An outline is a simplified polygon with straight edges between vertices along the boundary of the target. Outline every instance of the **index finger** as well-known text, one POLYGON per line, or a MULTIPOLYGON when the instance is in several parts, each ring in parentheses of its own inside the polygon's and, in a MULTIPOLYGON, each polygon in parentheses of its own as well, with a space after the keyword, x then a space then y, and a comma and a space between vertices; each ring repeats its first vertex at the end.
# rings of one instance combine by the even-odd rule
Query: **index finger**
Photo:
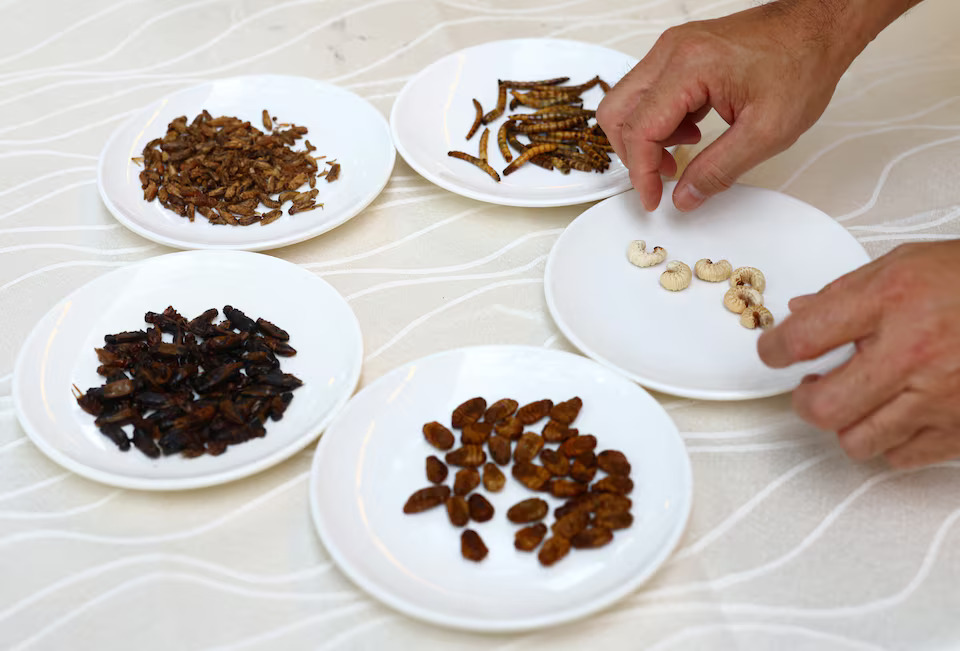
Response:
POLYGON ((776 327, 761 334, 758 340, 758 353, 764 363, 774 368, 782 368, 797 362, 814 359, 827 352, 842 345, 865 337, 873 332, 880 316, 882 305, 875 292, 868 291, 868 287, 875 273, 876 266, 872 263, 832 282, 817 294, 803 297, 802 301, 791 303, 796 311, 776 327))
POLYGON ((680 81, 674 78, 665 83, 656 85, 639 94, 637 104, 623 123, 620 134, 622 139, 632 184, 640 194, 646 209, 653 210, 658 205, 662 192, 661 163, 665 154, 664 143, 668 141, 690 114, 694 114, 706 104, 707 99, 699 87, 689 88, 686 80, 680 81))

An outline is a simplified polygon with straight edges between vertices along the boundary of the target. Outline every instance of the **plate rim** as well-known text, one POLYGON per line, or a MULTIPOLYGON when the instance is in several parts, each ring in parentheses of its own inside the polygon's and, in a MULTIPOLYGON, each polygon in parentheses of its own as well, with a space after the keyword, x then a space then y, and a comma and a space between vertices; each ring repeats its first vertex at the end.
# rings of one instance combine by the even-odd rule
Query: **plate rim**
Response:
POLYGON ((389 181, 396 163, 397 150, 390 125, 381 112, 366 99, 350 90, 325 81, 304 76, 266 73, 216 78, 188 86, 162 96, 138 108, 110 134, 100 151, 97 162, 97 188, 102 201, 112 216, 127 229, 153 242, 181 250, 228 250, 254 252, 270 250, 303 242, 335 229, 359 214, 378 198, 389 181), (367 105, 372 111, 388 142, 389 162, 385 167, 381 182, 361 199, 352 210, 345 211, 342 217, 319 227, 285 237, 244 244, 221 243, 207 244, 163 235, 144 227, 130 219, 113 201, 104 186, 104 181, 107 152, 125 130, 146 112, 175 97, 217 83, 253 79, 264 78, 310 83, 334 94, 349 96, 367 105))
POLYGON ((569 199, 530 199, 502 197, 488 193, 480 192, 451 183, 429 172, 407 151, 397 130, 397 115, 398 107, 413 85, 418 82, 437 66, 451 58, 472 50, 510 43, 530 42, 545 43, 554 43, 603 49, 621 54, 635 63, 639 60, 618 50, 599 44, 571 39, 525 37, 527 38, 500 39, 477 44, 460 49, 436 59, 424 67, 406 82, 398 94, 391 107, 389 122, 391 134, 395 148, 405 163, 426 180, 457 195, 495 205, 532 208, 547 208, 579 205, 605 199, 620 193, 627 191, 631 188, 629 177, 625 179, 626 186, 619 189, 597 190, 573 200, 569 199))
MULTIPOLYGON (((464 346, 437 352, 400 364, 361 389, 351 398, 350 402, 394 375, 401 374, 410 364, 422 364, 435 358, 475 351, 496 351, 519 350, 576 359, 578 363, 594 364, 610 375, 612 379, 625 383, 639 391, 662 410, 673 428, 668 435, 676 443, 682 481, 685 487, 684 509, 669 535, 667 544, 663 545, 648 567, 614 589, 584 606, 575 606, 559 612, 509 623, 486 622, 478 624, 476 620, 459 616, 441 615, 430 609, 420 607, 379 588, 375 580, 369 579, 346 560, 339 547, 329 544, 329 535, 324 528, 317 488, 320 462, 329 437, 322 436, 315 450, 311 465, 308 485, 311 519, 324 550, 331 556, 337 568, 356 586, 381 603, 411 618, 448 629, 480 633, 515 633, 535 630, 580 620, 607 608, 640 587, 662 568, 675 551, 688 527, 694 500, 694 480, 690 456, 678 427, 671 416, 648 391, 617 372, 577 353, 526 345, 506 344, 464 346)), ((349 403, 338 414, 327 430, 333 429, 349 408, 349 403)))
POLYGON ((171 256, 225 255, 260 256, 264 254, 233 250, 190 250, 149 257, 120 267, 97 277, 78 287, 56 303, 40 317, 23 343, 14 366, 11 388, 14 411, 18 423, 32 443, 49 459, 67 470, 92 481, 120 488, 147 491, 181 491, 211 487, 250 477, 281 463, 301 451, 319 437, 354 395, 362 371, 363 361, 363 338, 358 319, 342 295, 326 281, 293 263, 273 256, 265 256, 287 264, 328 286, 346 306, 352 328, 357 336, 357 347, 354 353, 355 361, 345 387, 349 387, 319 422, 306 433, 271 454, 234 469, 216 472, 198 477, 153 479, 130 477, 91 467, 74 459, 46 441, 24 415, 21 393, 20 379, 29 348, 44 331, 36 327, 52 314, 57 312, 80 291, 96 280, 112 274, 119 274, 134 265, 142 265, 171 256))
MULTIPOLYGON (((551 288, 554 284, 553 279, 553 271, 557 256, 558 245, 571 226, 588 212, 601 206, 606 199, 585 210, 572 220, 555 241, 548 256, 544 271, 544 293, 548 311, 552 319, 565 338, 587 357, 645 387, 672 396, 701 400, 731 402, 768 398, 792 392, 795 387, 754 391, 744 390, 711 390, 691 389, 656 380, 633 372, 600 355, 578 337, 560 315, 551 288)), ((829 221, 849 234, 838 222, 823 211, 791 195, 767 188, 737 182, 733 187, 774 195, 819 213, 829 221)), ((677 181, 666 181, 664 185, 664 196, 666 201, 677 181)), ((613 199, 621 195, 615 195, 607 199, 613 199)))

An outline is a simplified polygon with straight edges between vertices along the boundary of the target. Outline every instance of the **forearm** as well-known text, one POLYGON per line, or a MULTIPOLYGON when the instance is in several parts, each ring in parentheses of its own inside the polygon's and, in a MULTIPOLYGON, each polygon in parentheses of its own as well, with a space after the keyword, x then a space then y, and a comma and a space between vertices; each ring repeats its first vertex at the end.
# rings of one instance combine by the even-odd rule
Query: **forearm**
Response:
POLYGON ((830 56, 842 70, 846 69, 871 41, 890 24, 922 0, 777 0, 763 6, 763 10, 790 21, 806 38, 815 40, 830 56))

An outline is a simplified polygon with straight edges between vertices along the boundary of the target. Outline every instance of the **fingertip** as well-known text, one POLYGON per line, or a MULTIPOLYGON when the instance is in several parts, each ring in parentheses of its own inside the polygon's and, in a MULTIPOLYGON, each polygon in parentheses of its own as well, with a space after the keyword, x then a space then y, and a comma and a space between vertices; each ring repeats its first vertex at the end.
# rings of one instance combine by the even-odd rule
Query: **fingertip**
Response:
POLYGON ((757 352, 762 362, 769 367, 777 369, 787 367, 793 362, 786 347, 784 339, 778 328, 765 331, 758 337, 757 344, 757 352))
POLYGON ((659 171, 648 173, 631 172, 631 180, 635 189, 639 194, 644 207, 648 212, 652 212, 656 210, 661 202, 663 186, 659 171))
POLYGON ((690 183, 685 183, 681 182, 676 187, 673 194, 673 201, 676 208, 682 212, 688 212, 694 210, 704 203, 707 197, 690 183))
POLYGON ((795 297, 789 300, 788 304, 788 308, 792 313, 803 309, 809 304, 811 300, 815 298, 817 294, 808 294, 795 297))

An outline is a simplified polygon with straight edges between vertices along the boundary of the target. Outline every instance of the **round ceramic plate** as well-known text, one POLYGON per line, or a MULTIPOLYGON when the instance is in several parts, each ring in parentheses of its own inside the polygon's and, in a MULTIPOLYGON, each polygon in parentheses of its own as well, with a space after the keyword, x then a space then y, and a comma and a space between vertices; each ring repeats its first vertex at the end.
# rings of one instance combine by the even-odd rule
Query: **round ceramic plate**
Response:
POLYGON ((279 463, 312 442, 352 394, 358 380, 362 361, 362 340, 357 320, 346 302, 326 282, 291 263, 265 255, 224 251, 175 253, 136 263, 103 275, 72 293, 41 319, 24 344, 17 361, 13 379, 14 406, 21 426, 39 449, 57 463, 89 479, 121 487, 151 490, 179 490, 218 484, 245 477, 279 463), (186 458, 179 455, 150 459, 134 448, 123 453, 94 426, 94 418, 80 409, 70 391, 74 384, 83 390, 102 384, 94 349, 103 345, 103 335, 145 328, 144 313, 172 306, 189 319, 214 306, 221 311, 224 305, 236 306, 252 317, 262 317, 287 330, 298 354, 281 359, 283 372, 293 373, 303 381, 281 421, 266 423, 266 436, 229 447, 223 455, 186 458))
MULTIPOLYGON (((465 138, 477 114, 471 100, 476 97, 486 112, 496 107, 499 79, 526 81, 569 76, 570 84, 583 83, 598 75, 613 86, 638 60, 622 53, 599 46, 575 41, 544 39, 519 39, 486 43, 451 54, 428 66, 405 85, 393 106, 390 118, 392 132, 398 150, 406 162, 424 177, 443 188, 467 197, 501 205, 535 207, 571 205, 605 198, 630 189, 629 173, 614 155, 609 169, 602 174, 573 171, 566 175, 545 170, 534 165, 525 165, 507 177, 501 173, 507 164, 497 146, 497 132, 505 116, 488 125, 491 131, 488 147, 489 162, 501 175, 500 184, 472 164, 447 156, 448 151, 457 150, 477 156, 480 129, 469 142, 465 138)), ((604 94, 598 86, 583 94, 584 108, 595 109, 604 94)))
POLYGON ((870 261, 862 246, 832 218, 795 198, 764 189, 736 186, 706 203, 702 208, 686 215, 675 210, 669 199, 674 184, 668 184, 660 207, 650 214, 644 210, 636 192, 625 193, 595 205, 576 218, 559 238, 549 256, 545 274, 546 301, 552 317, 568 340, 585 354, 652 389, 698 399, 733 400, 763 397, 791 391, 807 373, 822 373, 845 361, 851 349, 841 348, 813 361, 777 371, 761 363, 755 345, 760 331, 741 327, 738 316, 725 308, 722 301, 730 283, 707 283, 694 277, 689 288, 680 292, 667 292, 658 283, 666 264, 638 269, 627 261, 627 245, 637 238, 668 250, 667 260, 682 260, 692 268, 700 258, 728 259, 734 267, 753 266, 766 274, 765 304, 779 323, 788 315, 787 303, 792 297, 817 291, 830 281, 870 261))
MULTIPOLYGON (((265 250, 300 242, 330 230, 350 219, 373 201, 386 184, 394 164, 395 152, 386 120, 373 106, 357 95, 324 82, 291 76, 261 75, 223 79, 188 88, 157 101, 136 113, 111 136, 100 155, 97 186, 108 209, 122 224, 145 238, 176 248, 199 249, 265 250), (130 160, 141 155, 146 143, 165 134, 169 123, 178 116, 186 116, 189 121, 205 109, 215 116, 235 116, 262 130, 262 110, 267 109, 277 120, 309 128, 305 137, 318 149, 314 154, 341 163, 340 179, 330 184, 319 178, 317 202, 325 205, 312 211, 290 215, 286 214, 268 225, 234 226, 210 224, 200 215, 192 222, 161 206, 158 201, 145 202, 138 175, 143 168, 130 160)), ((302 150, 304 141, 300 139, 293 148, 302 150)))
POLYGON ((311 508, 319 535, 335 562, 359 586, 384 603, 411 616, 440 625, 476 631, 505 632, 549 626, 590 614, 616 601, 644 582, 667 559, 685 528, 691 505, 692 480, 689 459, 674 423, 654 399, 636 384, 581 356, 539 348, 502 346, 456 349, 408 363, 377 380, 355 396, 322 437, 312 466, 310 490, 311 508), (580 395, 584 407, 573 425, 598 437, 598 449, 620 449, 632 463, 634 525, 618 532, 608 546, 588 551, 575 550, 552 567, 541 566, 535 554, 514 550, 514 533, 519 527, 507 521, 505 513, 513 503, 539 495, 556 507, 563 501, 522 487, 505 469, 508 484, 497 494, 480 489, 496 509, 492 520, 468 525, 480 534, 490 552, 480 564, 461 557, 460 530, 452 526, 443 507, 409 516, 401 511, 408 496, 427 485, 424 457, 444 454, 429 446, 421 432, 424 423, 435 420, 448 423, 453 408, 476 395, 492 400, 510 396, 522 404, 545 397, 558 401, 580 395))

